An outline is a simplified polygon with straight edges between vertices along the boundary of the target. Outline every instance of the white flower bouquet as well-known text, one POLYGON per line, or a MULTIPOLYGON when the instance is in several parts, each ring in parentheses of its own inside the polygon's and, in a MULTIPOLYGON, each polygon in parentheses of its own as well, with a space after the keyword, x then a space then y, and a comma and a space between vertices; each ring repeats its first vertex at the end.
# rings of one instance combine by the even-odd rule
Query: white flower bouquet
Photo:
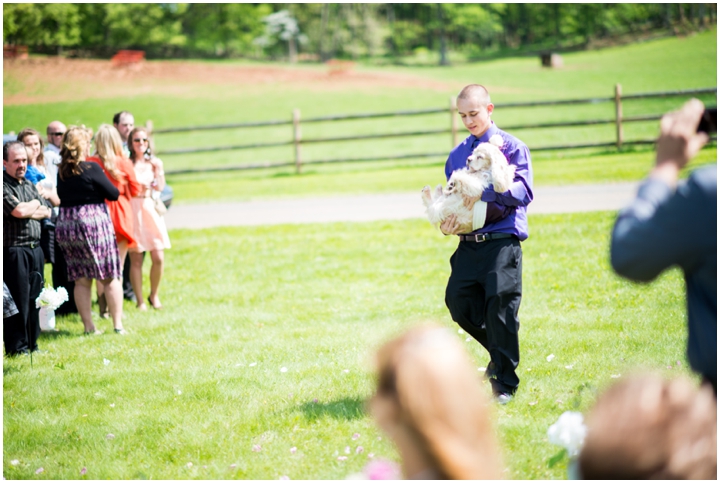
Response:
POLYGON ((69 300, 68 292, 64 287, 60 287, 56 290, 51 287, 44 288, 36 299, 35 303, 37 308, 40 308, 40 312, 39 316, 40 320, 40 326, 41 330, 55 330, 55 316, 54 311, 63 303, 69 300))
POLYGON ((561 451, 550 459, 549 466, 553 466, 563 459, 565 455, 569 456, 570 460, 568 467, 568 479, 578 479, 578 467, 577 460, 583 445, 587 432, 587 428, 583 421, 583 415, 578 412, 566 411, 560 417, 557 422, 550 426, 547 433, 549 443, 564 447, 561 451))

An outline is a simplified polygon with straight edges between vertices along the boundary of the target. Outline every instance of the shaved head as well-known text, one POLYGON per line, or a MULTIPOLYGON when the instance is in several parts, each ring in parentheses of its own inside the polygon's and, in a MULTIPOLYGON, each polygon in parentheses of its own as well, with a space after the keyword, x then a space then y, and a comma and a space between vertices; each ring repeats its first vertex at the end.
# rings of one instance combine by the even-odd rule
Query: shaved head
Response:
POLYGON ((475 99, 480 101, 483 105, 487 105, 491 103, 489 92, 487 90, 484 86, 476 84, 468 85, 461 90, 457 97, 458 100, 463 99, 475 99))

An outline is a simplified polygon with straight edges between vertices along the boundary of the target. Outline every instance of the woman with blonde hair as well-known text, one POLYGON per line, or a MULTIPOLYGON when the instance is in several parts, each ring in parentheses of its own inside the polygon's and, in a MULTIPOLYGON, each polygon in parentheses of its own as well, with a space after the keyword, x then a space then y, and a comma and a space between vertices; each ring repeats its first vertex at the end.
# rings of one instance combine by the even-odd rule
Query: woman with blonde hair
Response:
POLYGON ((159 296, 159 287, 163 272, 164 262, 164 250, 171 247, 169 238, 165 224, 160 214, 156 210, 153 195, 161 192, 165 185, 165 179, 162 161, 151 154, 147 130, 141 127, 135 127, 128 136, 128 145, 137 180, 142 186, 141 193, 132 199, 132 205, 134 217, 134 234, 137 244, 129 249, 131 264, 130 276, 132 287, 137 299, 137 306, 139 310, 147 310, 142 293, 142 274, 143 252, 149 251, 151 256, 152 264, 150 272, 150 292, 148 301, 153 308, 158 309, 162 308, 159 296))
MULTIPOLYGON (((120 135, 116 128, 108 124, 101 124, 95 136, 96 155, 89 157, 87 161, 96 163, 102 167, 105 174, 112 184, 119 190, 119 196, 117 201, 106 200, 114 229, 119 253, 121 268, 124 264, 128 248, 135 247, 133 213, 130 200, 141 192, 141 186, 137 181, 132 163, 125 157, 120 135)), ((107 303, 102 284, 98 284, 98 303, 101 317, 107 317, 107 303)))
POLYGON ((102 334, 92 323, 91 296, 92 278, 103 285, 116 334, 125 334, 122 324, 122 290, 120 282, 121 273, 117 243, 106 200, 117 201, 120 191, 112 184, 98 164, 86 161, 89 151, 92 131, 84 127, 70 126, 64 136, 60 153, 61 157, 58 180, 58 192, 61 202, 56 231, 57 241, 63 251, 67 264, 68 280, 75 281, 74 298, 83 322, 86 334, 102 334))
POLYGON ((499 479, 501 464, 497 440, 492 423, 488 395, 483 391, 477 371, 473 368, 463 346, 449 330, 433 326, 414 328, 384 345, 377 354, 378 376, 378 387, 369 404, 371 412, 380 426, 395 442, 400 452, 404 476, 408 479, 499 479))

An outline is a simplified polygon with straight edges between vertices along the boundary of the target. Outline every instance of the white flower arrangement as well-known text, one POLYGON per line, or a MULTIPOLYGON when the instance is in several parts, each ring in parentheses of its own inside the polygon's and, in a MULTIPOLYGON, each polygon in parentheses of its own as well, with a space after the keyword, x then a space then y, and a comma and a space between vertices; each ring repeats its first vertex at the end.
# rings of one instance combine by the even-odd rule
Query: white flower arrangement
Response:
POLYGON ((68 292, 64 287, 60 287, 56 290, 51 287, 45 287, 35 301, 36 308, 43 308, 54 311, 63 303, 69 300, 68 292))
POLYGON ((587 433, 587 428, 583 422, 583 415, 578 412, 566 411, 560 417, 557 422, 549 427, 547 434, 549 442, 556 445, 564 447, 571 459, 578 457, 587 433))

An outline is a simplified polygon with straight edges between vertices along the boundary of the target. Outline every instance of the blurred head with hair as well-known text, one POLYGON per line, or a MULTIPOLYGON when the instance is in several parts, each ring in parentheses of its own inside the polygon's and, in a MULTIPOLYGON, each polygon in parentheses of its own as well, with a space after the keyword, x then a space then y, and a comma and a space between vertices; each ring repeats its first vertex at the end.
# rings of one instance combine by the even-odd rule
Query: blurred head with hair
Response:
POLYGON ((588 431, 579 459, 580 473, 584 479, 717 479, 717 405, 712 389, 708 386, 697 387, 685 378, 666 380, 657 375, 637 375, 626 379, 612 386, 602 394, 591 411, 587 421, 588 431))
POLYGON ((108 124, 101 124, 95 137, 95 143, 97 155, 101 160, 105 168, 115 180, 122 180, 121 172, 116 168, 116 159, 124 157, 122 142, 120 135, 116 128, 108 124))
POLYGON ((24 128, 17 136, 17 140, 23 142, 27 149, 28 155, 28 163, 29 165, 45 167, 43 152, 44 144, 38 131, 30 128, 24 128))
POLYGON ((489 398, 482 389, 479 377, 462 345, 450 330, 434 326, 426 326, 413 329, 383 345, 377 354, 378 388, 369 403, 371 412, 380 426, 395 441, 401 454, 403 470, 406 478, 454 479, 497 479, 501 477, 499 447, 491 420, 489 398))
POLYGON ((70 126, 64 135, 60 153, 61 159, 61 163, 59 169, 59 175, 61 179, 80 174, 81 170, 79 163, 85 160, 89 153, 92 136, 92 130, 83 126, 70 126))

